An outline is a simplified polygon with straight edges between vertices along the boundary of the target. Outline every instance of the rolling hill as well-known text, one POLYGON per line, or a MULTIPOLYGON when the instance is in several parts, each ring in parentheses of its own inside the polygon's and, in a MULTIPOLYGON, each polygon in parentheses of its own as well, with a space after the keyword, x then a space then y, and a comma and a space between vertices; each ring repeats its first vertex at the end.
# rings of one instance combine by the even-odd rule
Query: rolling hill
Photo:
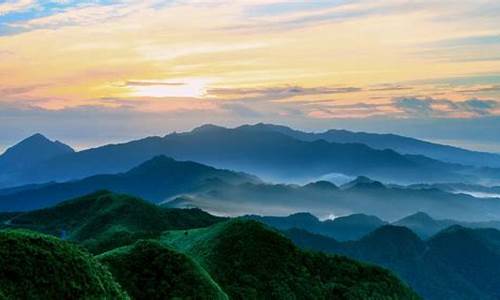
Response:
POLYGON ((46 233, 72 241, 77 242, 94 253, 100 253, 121 246, 130 244, 139 239, 150 238, 158 238, 165 229, 183 229, 209 226, 224 219, 207 214, 199 209, 166 209, 137 198, 124 195, 119 195, 105 191, 101 191, 63 202, 54 207, 23 213, 15 216, 3 227, 14 228, 24 228, 46 233))
POLYGON ((232 299, 382 299, 420 299, 417 295, 401 283, 390 273, 380 268, 362 264, 343 257, 299 251, 288 239, 256 222, 247 220, 233 220, 202 229, 166 232, 162 235, 161 242, 191 256, 207 270, 232 299))
POLYGON ((5 299, 129 299, 127 295, 115 281, 107 269, 89 254, 83 251, 78 247, 69 243, 47 235, 21 230, 1 230, 0 235, 0 295, 5 299))
POLYGON ((206 271, 190 258, 163 245, 157 241, 149 240, 141 240, 131 245, 115 249, 97 256, 97 258, 102 264, 107 266, 115 278, 133 299, 177 299, 226 300, 228 297, 206 271))
POLYGON ((17 215, 2 227, 22 227, 59 235, 63 231, 62 239, 24 231, 0 231, 0 251, 3 259, 9 259, 0 268, 12 275, 12 270, 24 275, 23 280, 29 288, 20 291, 9 276, 0 276, 0 292, 6 295, 49 298, 66 298, 64 291, 71 291, 71 297, 125 299, 129 296, 134 299, 178 298, 187 299, 362 299, 419 299, 419 297, 387 270, 364 264, 342 257, 301 251, 282 235, 255 221, 238 219, 221 222, 221 218, 214 217, 197 210, 184 210, 166 209, 135 198, 103 191, 64 202, 54 207, 17 215), (85 265, 94 276, 101 276, 100 270, 107 272, 97 261, 72 243, 89 248, 98 254, 97 259, 109 268, 112 275, 104 273, 110 281, 102 282, 98 289, 92 286, 92 279, 86 279, 86 271, 81 269, 71 256, 73 252, 83 255, 88 261, 85 265), (22 235, 22 246, 29 250, 22 250, 19 246, 12 247, 12 232, 22 235), (29 252, 42 245, 44 255, 29 252), (47 286, 59 284, 55 289, 45 289, 37 283, 42 282, 47 286), (30 257, 31 261, 26 265, 22 257, 30 257), (72 281, 76 283, 68 288, 64 283, 72 281), (110 292, 116 295, 108 296, 98 294, 110 292), (86 282, 80 285, 76 282, 81 278, 86 282), (5 232, 7 236, 2 247, 2 238, 5 232), (48 268, 56 271, 48 276, 48 268), (213 223, 210 227, 190 229, 208 225, 213 223), (123 287, 127 294, 120 289, 118 283, 123 287), (25 275, 34 273, 35 278, 25 275), (37 269, 31 273, 30 268, 37 269))

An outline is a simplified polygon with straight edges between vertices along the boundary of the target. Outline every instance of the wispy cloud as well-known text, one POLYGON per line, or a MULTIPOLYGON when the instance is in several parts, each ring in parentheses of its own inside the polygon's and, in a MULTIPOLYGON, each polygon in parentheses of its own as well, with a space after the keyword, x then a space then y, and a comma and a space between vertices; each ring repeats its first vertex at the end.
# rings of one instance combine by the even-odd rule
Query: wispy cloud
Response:
POLYGON ((414 117, 471 117, 488 116, 498 112, 500 109, 500 101, 490 100, 471 99, 463 101, 453 101, 446 99, 440 99, 405 97, 394 99, 394 106, 404 112, 407 116, 414 117))
POLYGON ((26 10, 33 9, 36 4, 36 1, 32 0, 16 0, 10 1, 8 0, 3 3, 0 4, 0 16, 5 15, 11 13, 26 11, 26 10))

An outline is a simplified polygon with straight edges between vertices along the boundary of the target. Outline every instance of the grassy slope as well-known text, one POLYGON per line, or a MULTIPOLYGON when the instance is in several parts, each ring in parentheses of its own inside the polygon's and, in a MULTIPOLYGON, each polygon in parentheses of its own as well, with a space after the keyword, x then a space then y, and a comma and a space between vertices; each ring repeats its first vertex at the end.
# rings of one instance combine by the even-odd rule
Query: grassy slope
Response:
POLYGON ((215 279, 232 299, 398 299, 419 299, 414 293, 389 272, 380 268, 366 265, 343 257, 326 255, 301 251, 283 236, 254 221, 233 220, 202 229, 166 232, 162 236, 161 241, 193 257, 212 274, 215 279))
POLYGON ((117 280, 134 299, 194 299, 221 300, 228 299, 227 296, 202 267, 187 256, 161 244, 157 241, 149 240, 141 240, 130 246, 122 247, 105 253, 98 256, 98 260, 107 265, 117 280))
POLYGON ((53 237, 23 230, 0 231, 0 290, 4 297, 10 299, 128 299, 127 295, 122 290, 105 267, 98 262, 91 256, 77 247, 53 237))
POLYGON ((222 220, 196 209, 183 210, 177 209, 166 209, 137 198, 124 195, 120 195, 105 191, 101 191, 68 201, 53 207, 26 213, 14 217, 10 222, 10 226, 26 228, 58 236, 78 242, 94 253, 100 253, 121 246, 130 244, 139 239, 150 238, 158 238, 162 231, 169 229, 191 228, 207 226, 222 220))

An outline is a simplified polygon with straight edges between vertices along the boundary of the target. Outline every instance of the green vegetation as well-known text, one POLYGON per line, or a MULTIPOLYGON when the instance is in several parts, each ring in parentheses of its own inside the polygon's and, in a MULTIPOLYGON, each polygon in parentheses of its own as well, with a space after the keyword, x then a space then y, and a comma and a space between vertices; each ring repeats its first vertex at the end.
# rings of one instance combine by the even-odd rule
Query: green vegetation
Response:
POLYGON ((40 254, 3 247, 4 251, 16 251, 20 256, 2 255, 4 266, 11 264, 17 275, 11 276, 8 269, 3 275, 4 281, 0 287, 0 292, 9 297, 23 298, 25 291, 27 298, 69 298, 92 299, 99 298, 118 299, 130 296, 134 299, 353 299, 420 299, 388 271, 343 257, 301 251, 281 234, 258 222, 240 219, 225 221, 197 209, 184 210, 164 208, 133 197, 102 191, 61 203, 54 207, 13 216, 3 227, 22 227, 62 237, 65 241, 53 237, 22 231, 7 231, 10 235, 14 234, 26 237, 22 244, 28 249, 39 246, 40 240, 49 243, 40 254), (78 253, 86 263, 84 270, 66 257, 68 253, 78 253), (71 243, 78 243, 98 255, 97 260, 109 267, 110 274, 99 262, 71 243), (14 288, 19 281, 28 288, 15 292, 14 288), (104 281, 98 288, 93 287, 93 280, 104 281), (111 296, 98 294, 103 292, 115 293, 111 296), (58 284, 54 289, 49 286, 58 284), (120 291, 120 284, 125 291, 120 291))
POLYGON ((90 255, 71 244, 50 236, 23 230, 0 231, 0 299, 128 299, 127 295, 115 281, 109 271, 90 255))
POLYGON ((178 229, 202 227, 214 224, 222 219, 215 217, 197 209, 169 209, 160 207, 135 197, 115 194, 107 191, 100 191, 95 193, 61 203, 53 207, 26 213, 17 216, 12 219, 9 226, 25 228, 53 235, 79 243, 93 253, 99 253, 132 243, 139 239, 158 238, 162 231, 169 229, 178 229))
POLYGON ((237 219, 212 226, 208 228, 183 231, 175 231, 167 232, 162 235, 161 241, 195 258, 213 277, 232 299, 420 299, 389 272, 380 268, 359 263, 343 257, 304 252, 295 247, 287 238, 257 222, 237 219))
POLYGON ((202 267, 185 255, 175 251, 161 244, 157 241, 147 240, 141 240, 132 245, 120 248, 102 254, 97 257, 103 264, 107 265, 117 280, 133 299, 195 299, 220 300, 228 299, 226 295, 202 267))
POLYGON ((286 235, 290 237, 297 245, 309 249, 319 250, 325 252, 345 255, 382 266, 391 270, 407 283, 416 291, 426 299, 432 300, 449 299, 461 300, 476 299, 497 299, 500 294, 500 286, 497 281, 500 276, 500 231, 493 229, 470 229, 455 225, 444 230, 425 241, 421 240, 415 233, 405 227, 387 225, 381 227, 358 241, 344 242, 339 242, 331 238, 296 229, 286 231, 286 235))

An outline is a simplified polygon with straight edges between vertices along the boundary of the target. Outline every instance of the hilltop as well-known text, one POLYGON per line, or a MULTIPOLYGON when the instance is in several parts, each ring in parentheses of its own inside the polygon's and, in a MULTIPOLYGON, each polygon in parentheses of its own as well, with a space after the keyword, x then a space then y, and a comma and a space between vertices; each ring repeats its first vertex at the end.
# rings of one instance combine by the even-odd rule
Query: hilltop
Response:
POLYGON ((242 299, 254 298, 261 299, 330 299, 334 298, 345 299, 387 299, 391 298, 410 299, 420 298, 389 272, 380 268, 359 263, 347 258, 316 253, 303 252, 293 245, 287 238, 255 221, 236 219, 206 228, 183 231, 173 231, 164 233, 161 238, 162 242, 191 256, 207 270, 231 298, 242 299))
POLYGON ((37 233, 21 230, 10 230, 8 231, 0 231, 0 294, 9 299, 128 299, 127 295, 115 281, 107 269, 91 256, 76 246, 53 237, 37 233))
POLYGON ((160 207, 138 198, 125 195, 114 194, 108 191, 100 191, 91 194, 66 201, 52 207, 16 215, 9 221, 9 227, 22 227, 62 237, 79 243, 93 252, 98 253, 132 243, 138 239, 145 238, 158 238, 162 231, 169 229, 182 229, 202 227, 214 224, 222 219, 208 214, 198 209, 169 209, 160 207))

